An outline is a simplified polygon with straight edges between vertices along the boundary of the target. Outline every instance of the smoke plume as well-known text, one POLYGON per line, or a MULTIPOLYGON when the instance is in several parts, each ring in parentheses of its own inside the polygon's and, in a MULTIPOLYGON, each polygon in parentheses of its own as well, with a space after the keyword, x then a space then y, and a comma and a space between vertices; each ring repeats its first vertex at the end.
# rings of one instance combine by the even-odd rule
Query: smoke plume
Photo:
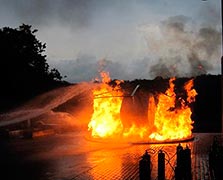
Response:
POLYGON ((168 77, 173 76, 195 76, 209 72, 215 67, 212 66, 213 62, 214 62, 219 60, 220 54, 221 36, 220 32, 212 27, 201 27, 197 28, 192 25, 192 20, 187 17, 183 16, 173 16, 175 17, 170 17, 166 20, 162 21, 159 26, 153 27, 150 26, 144 27, 144 31, 146 39, 148 46, 148 51, 155 57, 153 57, 157 63, 151 66, 150 72, 153 77, 158 76, 168 77))

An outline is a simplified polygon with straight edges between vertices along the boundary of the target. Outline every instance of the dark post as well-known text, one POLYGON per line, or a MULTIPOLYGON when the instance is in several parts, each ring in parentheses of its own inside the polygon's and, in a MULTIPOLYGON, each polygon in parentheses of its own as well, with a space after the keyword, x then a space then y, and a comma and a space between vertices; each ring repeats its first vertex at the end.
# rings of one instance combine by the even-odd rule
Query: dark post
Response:
POLYGON ((165 155, 161 149, 158 154, 158 180, 165 180, 165 155))
POLYGON ((223 133, 223 11, 222 13, 223 9, 223 0, 221 0, 221 14, 222 28, 221 26, 222 32, 221 34, 222 40, 221 44, 222 43, 221 58, 221 119, 222 123, 221 124, 222 128, 221 129, 221 133, 223 133))
POLYGON ((223 133, 223 54, 221 57, 221 133, 223 133))
POLYGON ((182 156, 183 148, 181 145, 181 144, 179 144, 176 149, 177 159, 177 163, 175 169, 175 180, 182 180, 183 178, 183 166, 182 168, 183 164, 183 154, 182 156))
POLYGON ((151 161, 150 160, 151 158, 147 151, 145 151, 145 153, 142 157, 142 158, 139 162, 139 179, 142 180, 151 180, 151 169, 150 165, 151 161))
POLYGON ((184 179, 187 180, 192 180, 192 176, 191 163, 191 151, 188 146, 187 146, 185 150, 184 149, 184 153, 185 159, 184 157, 185 161, 184 167, 185 169, 185 175, 184 179))

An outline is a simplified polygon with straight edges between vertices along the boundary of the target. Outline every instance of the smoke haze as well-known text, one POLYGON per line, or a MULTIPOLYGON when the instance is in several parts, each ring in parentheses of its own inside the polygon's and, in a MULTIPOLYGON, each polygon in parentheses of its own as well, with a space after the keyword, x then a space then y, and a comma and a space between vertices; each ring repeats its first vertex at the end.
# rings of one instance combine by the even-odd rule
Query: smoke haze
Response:
MULTIPOLYGON (((173 16, 175 17, 170 17, 166 20, 165 20, 157 27, 156 31, 151 30, 151 33, 146 34, 146 38, 148 43, 148 50, 155 56, 154 59, 158 59, 158 63, 151 66, 151 72, 153 76, 161 76, 165 77, 178 76, 195 76, 203 74, 210 72, 216 68, 212 63, 216 64, 220 57, 221 33, 212 27, 201 27, 197 28, 192 25, 190 19, 184 16, 173 16)), ((145 34, 152 28, 146 27, 145 34)))
POLYGON ((134 79, 149 79, 158 76, 166 77, 173 76, 193 76, 206 73, 216 74, 220 74, 220 38, 221 27, 220 16, 220 2, 216 0, 203 2, 190 0, 188 1, 163 1, 143 0, 139 1, 131 0, 115 1, 93 0, 75 0, 71 1, 67 0, 29 0, 13 1, 0 0, 1 4, 0 11, 0 23, 1 27, 8 26, 13 27, 17 27, 23 23, 30 24, 35 28, 39 30, 37 34, 38 39, 47 45, 46 53, 50 66, 58 69, 62 74, 67 76, 66 80, 71 82, 90 81, 98 76, 98 72, 102 70, 108 70, 112 78, 131 80, 134 79), (103 67, 100 66, 103 61, 103 67))

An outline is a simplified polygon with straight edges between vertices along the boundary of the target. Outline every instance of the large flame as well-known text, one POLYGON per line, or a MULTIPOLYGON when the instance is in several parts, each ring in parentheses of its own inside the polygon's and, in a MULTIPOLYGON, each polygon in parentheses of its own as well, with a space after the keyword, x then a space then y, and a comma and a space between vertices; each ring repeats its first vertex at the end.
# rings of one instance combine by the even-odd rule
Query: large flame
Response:
POLYGON ((116 135, 120 134, 122 129, 123 129, 122 124, 120 118, 120 110, 122 101, 122 97, 123 93, 119 90, 119 81, 115 81, 117 85, 113 88, 106 83, 110 82, 109 74, 102 71, 101 75, 103 79, 102 78, 102 83, 98 88, 94 89, 93 93, 94 97, 94 109, 93 107, 94 112, 91 119, 90 123, 88 125, 89 130, 92 130, 92 136, 95 137, 107 137, 116 135))
POLYGON ((176 78, 173 78, 169 80, 170 88, 164 93, 166 94, 160 94, 158 97, 158 101, 157 108, 155 112, 155 117, 154 124, 156 129, 154 133, 152 133, 149 137, 152 139, 160 140, 175 139, 179 139, 186 138, 190 136, 191 136, 192 124, 193 122, 190 117, 192 113, 190 108, 187 104, 193 102, 197 93, 194 89, 191 89, 193 85, 193 80, 189 80, 184 87, 187 93, 187 100, 188 102, 186 103, 182 98, 178 99, 180 102, 180 106, 176 108, 176 95, 174 91, 174 86, 173 82, 176 78))
POLYGON ((133 139, 134 138, 146 140, 156 140, 160 141, 171 140, 186 138, 190 137, 192 132, 192 126, 193 122, 190 117, 192 113, 189 104, 195 101, 196 91, 192 89, 193 85, 193 79, 187 82, 184 87, 187 97, 184 101, 183 97, 177 98, 174 90, 174 84, 175 78, 171 78, 169 81, 169 87, 164 94, 161 93, 155 96, 149 96, 148 103, 148 120, 143 125, 139 125, 136 123, 132 123, 130 127, 124 127, 122 120, 120 116, 120 111, 122 104, 123 97, 123 93, 119 85, 121 81, 116 81, 116 85, 112 87, 107 84, 111 81, 108 74, 103 72, 101 75, 103 79, 101 84, 93 91, 94 98, 93 105, 93 109, 94 111, 91 120, 88 125, 88 128, 91 132, 93 137, 99 137, 104 138, 113 137, 111 138, 118 137, 129 138, 133 139))

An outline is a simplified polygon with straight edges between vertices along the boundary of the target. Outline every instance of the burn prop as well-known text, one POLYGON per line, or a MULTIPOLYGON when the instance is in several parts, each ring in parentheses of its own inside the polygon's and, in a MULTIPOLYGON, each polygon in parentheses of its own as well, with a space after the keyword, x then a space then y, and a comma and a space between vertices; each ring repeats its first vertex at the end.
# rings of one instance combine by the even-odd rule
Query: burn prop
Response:
POLYGON ((174 82, 177 78, 170 78, 169 83, 169 88, 163 93, 159 92, 155 93, 148 92, 146 93, 141 90, 141 86, 137 85, 127 96, 125 90, 121 88, 121 85, 124 81, 117 80, 111 84, 111 80, 108 73, 103 72, 101 75, 102 77, 102 82, 97 84, 97 86, 92 90, 93 98, 93 113, 90 121, 88 124, 88 130, 90 131, 92 138, 103 139, 111 139, 139 141, 146 142, 144 141, 152 142, 157 141, 161 142, 182 139, 190 138, 192 135, 193 122, 191 118, 192 111, 190 106, 195 100, 196 92, 193 88, 193 78, 184 84, 184 91, 186 95, 186 98, 180 97, 175 93, 175 86, 174 82))

